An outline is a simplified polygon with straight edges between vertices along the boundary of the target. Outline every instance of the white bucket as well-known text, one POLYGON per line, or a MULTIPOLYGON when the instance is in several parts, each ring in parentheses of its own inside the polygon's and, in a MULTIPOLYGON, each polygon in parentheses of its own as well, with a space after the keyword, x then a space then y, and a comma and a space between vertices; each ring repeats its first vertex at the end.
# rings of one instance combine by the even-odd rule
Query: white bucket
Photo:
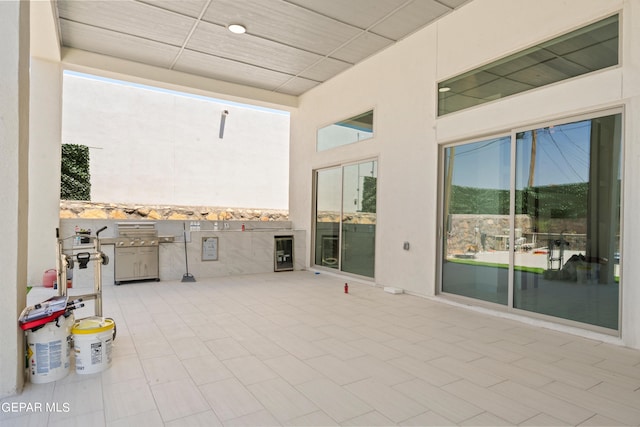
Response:
POLYGON ((63 378, 69 373, 70 367, 70 363, 71 345, 70 341, 71 331, 74 321, 73 314, 67 317, 61 316, 55 320, 47 323, 41 328, 35 331, 27 330, 28 360, 28 365, 30 381, 35 384, 40 384, 52 382, 63 378))
POLYGON ((111 365, 113 337, 115 324, 112 319, 100 317, 87 317, 89 318, 80 319, 75 322, 72 329, 74 344, 76 371, 77 374, 90 374, 104 371, 111 365))

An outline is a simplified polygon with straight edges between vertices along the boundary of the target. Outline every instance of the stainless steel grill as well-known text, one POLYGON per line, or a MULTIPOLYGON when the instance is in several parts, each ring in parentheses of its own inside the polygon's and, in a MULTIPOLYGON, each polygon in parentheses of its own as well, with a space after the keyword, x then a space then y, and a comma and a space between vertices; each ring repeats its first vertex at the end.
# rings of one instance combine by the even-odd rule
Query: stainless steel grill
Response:
POLYGON ((124 222, 117 224, 118 235, 115 239, 115 284, 118 285, 125 281, 129 281, 153 279, 159 280, 158 238, 155 222, 124 222))
POLYGON ((127 222, 123 223, 117 223, 118 236, 116 239, 116 247, 131 247, 158 246, 158 234, 155 226, 155 222, 127 222))

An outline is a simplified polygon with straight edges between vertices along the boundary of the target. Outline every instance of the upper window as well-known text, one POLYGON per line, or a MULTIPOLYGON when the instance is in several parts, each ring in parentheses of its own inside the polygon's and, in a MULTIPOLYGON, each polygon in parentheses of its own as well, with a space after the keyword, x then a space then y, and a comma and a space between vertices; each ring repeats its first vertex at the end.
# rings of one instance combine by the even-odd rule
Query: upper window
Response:
POLYGON ((319 129, 317 135, 317 151, 322 151, 349 144, 374 137, 373 136, 373 110, 330 125, 319 129))
POLYGON ((438 115, 440 116, 539 87, 612 66, 618 65, 619 37, 619 16, 615 15, 524 50, 458 76, 443 81, 438 84, 438 115))

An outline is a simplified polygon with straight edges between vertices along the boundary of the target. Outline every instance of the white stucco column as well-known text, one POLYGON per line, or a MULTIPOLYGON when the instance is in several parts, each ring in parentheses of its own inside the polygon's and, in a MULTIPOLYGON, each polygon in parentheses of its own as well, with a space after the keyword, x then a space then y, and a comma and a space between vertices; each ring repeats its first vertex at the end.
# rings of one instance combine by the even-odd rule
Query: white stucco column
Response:
POLYGON ((62 68, 59 62, 53 62, 32 57, 31 61, 30 84, 29 167, 29 234, 27 283, 32 286, 41 286, 43 273, 46 269, 55 268, 56 262, 56 245, 55 230, 59 225, 60 172, 62 107, 62 68))
POLYGON ((21 390, 24 382, 24 335, 16 321, 26 302, 26 292, 28 207, 29 83, 29 1, 1 1, 0 8, 1 23, 0 28, 0 52, 2 56, 0 63, 0 85, 2 92, 0 99, 0 199, 0 287, 0 364, 0 398, 14 394, 21 390))

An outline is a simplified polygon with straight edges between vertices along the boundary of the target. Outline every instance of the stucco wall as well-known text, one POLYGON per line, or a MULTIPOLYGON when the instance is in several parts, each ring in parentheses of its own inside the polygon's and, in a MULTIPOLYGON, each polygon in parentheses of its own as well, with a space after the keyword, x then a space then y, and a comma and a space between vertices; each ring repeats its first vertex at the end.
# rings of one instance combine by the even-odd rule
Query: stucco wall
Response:
POLYGON ((60 153, 62 76, 60 63, 31 58, 30 67, 30 103, 29 192, 31 196, 29 202, 29 231, 27 283, 31 285, 41 281, 43 272, 55 263, 55 229, 59 227, 58 210, 60 190, 60 153))
POLYGON ((433 56, 426 53, 435 50, 435 29, 430 27, 371 58, 360 65, 302 96, 298 112, 292 114, 290 203, 290 218, 298 228, 312 229, 311 207, 312 170, 345 162, 378 157, 378 171, 377 222, 386 226, 376 228, 376 283, 397 286, 397 271, 403 271, 406 279, 401 287, 424 290, 424 283, 434 280, 433 266, 424 259, 434 259, 436 235, 432 226, 426 227, 435 215, 436 186, 424 184, 436 182, 437 156, 433 155, 434 128, 428 117, 435 116, 435 105, 429 95, 434 87, 435 67, 433 56), (374 137, 368 140, 317 153, 315 149, 316 131, 318 127, 362 113, 374 108, 374 137), (403 251, 404 241, 410 241, 411 251, 403 251), (425 55, 415 55, 422 50, 425 55))
POLYGON ((0 229, 0 291, 3 295, 0 299, 0 391, 0 398, 17 393, 22 389, 24 378, 24 335, 17 325, 16 321, 26 302, 28 180, 29 110, 29 2, 0 2, 0 14, 4 24, 0 26, 0 50, 5 54, 0 64, 0 86, 2 90, 0 101, 0 181, 2 185, 0 211, 2 222, 0 229))
POLYGON ((288 207, 288 173, 289 117, 288 113, 221 102, 208 98, 182 95, 167 91, 151 90, 110 81, 90 79, 77 74, 64 74, 62 142, 90 146, 91 190, 92 201, 152 204, 197 205, 284 209, 288 207), (224 110, 230 112, 226 118, 223 139, 219 138, 221 115, 224 110))
MULTIPOLYGON (((625 115, 624 203, 623 222, 624 231, 623 253, 637 253, 640 233, 635 217, 638 201, 629 184, 638 181, 638 144, 640 129, 640 0, 570 0, 559 2, 554 0, 532 1, 486 0, 471 2, 464 7, 302 96, 298 111, 292 115, 291 145, 290 218, 298 228, 312 229, 312 171, 319 168, 374 157, 379 158, 378 211, 375 282, 380 285, 400 287, 417 294, 432 295, 436 294, 440 227, 438 216, 438 149, 440 144, 501 133, 551 120, 617 107, 624 107, 625 115), (621 66, 555 84, 478 107, 436 118, 436 86, 437 82, 602 18, 621 10, 621 33, 622 37, 621 66), (375 108, 374 139, 318 153, 315 152, 315 131, 321 126, 375 108), (402 249, 403 240, 412 243, 409 252, 402 249)), ((640 275, 639 267, 624 264, 622 337, 627 345, 640 347, 640 316, 634 308, 640 305, 640 291, 633 286, 633 277, 640 275)))

